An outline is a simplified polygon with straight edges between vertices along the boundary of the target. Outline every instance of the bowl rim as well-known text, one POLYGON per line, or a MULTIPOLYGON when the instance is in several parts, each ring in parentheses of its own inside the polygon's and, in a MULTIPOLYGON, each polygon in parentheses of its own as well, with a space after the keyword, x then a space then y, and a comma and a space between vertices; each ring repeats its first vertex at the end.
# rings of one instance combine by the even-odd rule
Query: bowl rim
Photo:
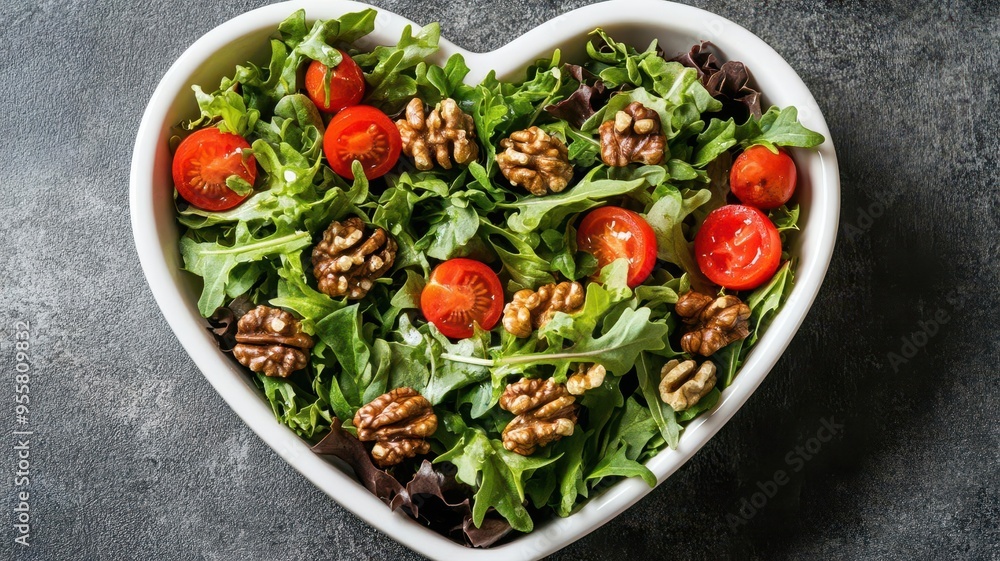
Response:
MULTIPOLYGON (((275 419, 267 403, 239 375, 206 333, 205 324, 179 287, 179 272, 168 267, 163 247, 176 246, 176 239, 162 240, 157 230, 153 194, 153 167, 168 110, 183 92, 189 92, 185 78, 211 56, 237 38, 267 28, 274 30, 279 22, 299 8, 306 9, 308 19, 325 18, 374 6, 352 1, 294 0, 261 7, 230 19, 204 34, 178 57, 160 81, 145 110, 137 132, 130 172, 130 217, 136 249, 153 296, 178 340, 209 382, 244 422, 288 463, 347 510, 414 551, 436 560, 461 556, 484 560, 532 559, 550 554, 600 527, 653 490, 637 478, 624 479, 589 500, 570 517, 557 518, 508 543, 488 549, 469 549, 429 530, 401 514, 394 513, 352 477, 310 450, 308 444, 275 419)), ((802 122, 826 137, 824 145, 804 155, 812 188, 807 220, 801 233, 803 247, 812 253, 799 259, 794 289, 713 411, 689 424, 676 450, 665 449, 646 462, 661 484, 710 440, 747 400, 780 357, 804 319, 821 286, 832 255, 837 231, 840 201, 840 181, 833 139, 813 96, 798 75, 778 53, 748 30, 718 15, 694 7, 657 0, 612 0, 575 9, 541 24, 494 51, 479 53, 464 50, 442 37, 440 44, 442 54, 462 53, 472 71, 468 80, 477 81, 488 67, 503 75, 529 63, 522 52, 540 52, 601 26, 632 25, 663 31, 673 28, 708 34, 713 43, 742 60, 767 60, 767 66, 747 63, 758 79, 763 75, 779 77, 783 84, 782 97, 795 98, 802 122)), ((399 37, 398 31, 411 20, 378 7, 375 36, 386 35, 392 43, 399 37)))

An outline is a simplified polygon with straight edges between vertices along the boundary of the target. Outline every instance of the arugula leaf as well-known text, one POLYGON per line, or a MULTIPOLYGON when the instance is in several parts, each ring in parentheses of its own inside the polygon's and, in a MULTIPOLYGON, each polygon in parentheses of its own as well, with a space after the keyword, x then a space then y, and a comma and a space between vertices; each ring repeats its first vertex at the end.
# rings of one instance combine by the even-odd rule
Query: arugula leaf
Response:
POLYGON ((615 376, 607 376, 601 386, 587 391, 580 402, 587 412, 587 430, 593 433, 584 446, 584 471, 591 469, 605 454, 615 429, 615 417, 624 405, 625 399, 620 387, 621 377, 615 376))
POLYGON ((651 485, 655 485, 655 479, 650 471, 638 461, 643 457, 648 457, 664 444, 665 440, 661 439, 657 424, 652 411, 633 396, 624 401, 624 408, 620 397, 614 402, 614 408, 609 411, 605 408, 602 418, 608 420, 595 429, 601 434, 596 446, 592 448, 592 460, 587 464, 589 471, 587 477, 595 487, 604 477, 613 475, 642 477, 651 485))
MULTIPOLYGON (((572 362, 593 362, 601 364, 610 372, 618 376, 624 375, 631 370, 639 353, 643 351, 663 349, 669 330, 664 323, 649 321, 650 310, 646 307, 635 310, 627 307, 615 322, 599 337, 583 336, 572 345, 562 349, 551 349, 546 352, 502 356, 494 360, 494 366, 501 367, 528 364, 548 364, 556 366, 564 373, 572 362)), ((457 360, 449 355, 450 360, 457 360)))
POLYGON ((364 398, 371 393, 366 391, 377 379, 378 372, 372 368, 372 348, 362 324, 359 305, 355 304, 334 311, 316 323, 316 333, 322 343, 333 352, 337 364, 340 368, 340 373, 332 378, 330 400, 338 417, 347 422, 351 420, 358 408, 367 403, 364 398))
POLYGON ((546 124, 540 127, 547 133, 558 138, 567 146, 567 157, 574 165, 588 168, 594 165, 600 158, 600 142, 591 135, 581 132, 566 121, 559 121, 546 124))
POLYGON ((677 421, 682 423, 687 422, 695 418, 704 412, 713 408, 721 397, 721 393, 718 387, 714 387, 708 394, 703 397, 693 406, 683 411, 678 413, 677 421))
POLYGON ((397 317, 403 310, 420 309, 420 296, 426 282, 423 276, 410 269, 405 269, 406 279, 403 284, 390 299, 390 307, 382 315, 380 333, 384 336, 394 329, 397 317))
POLYGON ((787 297, 793 287, 794 279, 790 261, 786 261, 768 283, 754 290, 746 300, 751 313, 748 323, 750 333, 747 338, 734 342, 717 352, 711 357, 717 366, 718 388, 723 389, 729 386, 750 349, 760 336, 787 297))
POLYGON ((302 266, 301 252, 282 255, 281 259, 282 265, 277 271, 280 278, 277 284, 277 297, 271 299, 269 304, 294 311, 301 319, 304 331, 310 334, 316 334, 316 322, 321 321, 331 314, 343 308, 347 303, 343 300, 334 300, 327 295, 316 290, 309 286, 306 281, 306 276, 302 266))
MULTIPOLYGON (((334 311, 321 320, 316 325, 317 335, 334 353, 343 375, 357 381, 363 381, 370 373, 370 346, 363 336, 361 321, 360 308, 357 303, 334 311)), ((368 384, 357 383, 357 387, 363 387, 368 384)))
POLYGON ((468 200, 460 193, 443 200, 443 209, 430 215, 428 219, 431 225, 425 237, 419 241, 416 248, 424 250, 427 255, 435 259, 444 260, 468 255, 468 244, 476 235, 479 230, 480 218, 475 209, 470 206, 468 200))
POLYGON ((567 221, 564 233, 554 229, 544 230, 540 236, 545 247, 539 247, 542 257, 551 264, 553 269, 563 274, 567 279, 574 280, 594 274, 597 268, 597 261, 591 253, 578 251, 576 238, 577 232, 573 225, 576 218, 572 217, 567 221))
POLYGON ((421 267, 425 275, 430 275, 430 266, 425 254, 416 247, 417 241, 413 226, 411 224, 415 206, 420 202, 435 195, 433 191, 427 190, 420 194, 415 193, 415 185, 422 181, 415 181, 409 174, 404 173, 389 187, 381 194, 371 219, 374 224, 383 228, 394 237, 398 247, 395 268, 406 268, 416 265, 421 267))
POLYGON ((638 66, 652 81, 652 89, 672 106, 680 106, 688 103, 692 103, 697 113, 715 112, 722 109, 722 103, 715 99, 701 83, 698 78, 698 71, 692 68, 688 68, 677 62, 665 60, 661 57, 650 56, 645 58, 638 66))
POLYGON ((389 387, 411 387, 419 392, 423 391, 439 363, 439 353, 434 353, 434 343, 425 327, 422 331, 413 325, 408 315, 404 314, 399 317, 394 339, 387 343, 390 354, 389 362, 388 383, 389 387))
MULTIPOLYGON (((449 392, 479 382, 488 380, 490 376, 489 369, 483 366, 452 361, 439 360, 442 366, 432 373, 428 382, 422 393, 432 404, 439 404, 449 392)), ((438 345, 432 350, 437 352, 440 358, 440 353, 446 353, 452 356, 486 357, 490 339, 489 333, 478 328, 473 336, 453 343, 439 332, 432 324, 427 326, 438 345)))
POLYGON ((418 63, 415 69, 415 79, 418 89, 418 96, 428 105, 433 105, 446 98, 458 96, 463 97, 471 88, 464 84, 464 79, 470 71, 461 54, 455 53, 448 59, 443 67, 423 62, 418 63))
POLYGON ((309 32, 302 36, 301 32, 304 28, 304 11, 298 11, 290 17, 294 19, 295 32, 291 32, 290 25, 284 29, 286 43, 294 47, 293 52, 318 61, 331 69, 339 65, 342 59, 341 53, 331 45, 337 42, 347 44, 353 43, 374 30, 376 11, 370 8, 358 12, 345 14, 338 19, 320 20, 315 22, 309 32))
POLYGON ((652 415, 651 410, 647 407, 639 404, 635 397, 631 397, 625 402, 625 407, 616 430, 617 439, 627 447, 626 455, 629 459, 636 460, 654 437, 658 430, 658 426, 652 415))
POLYGON ((785 146, 811 148, 821 144, 826 140, 822 135, 805 127, 798 122, 796 107, 787 107, 782 110, 773 105, 758 119, 751 118, 743 125, 737 127, 736 136, 743 148, 758 144, 766 146, 773 152, 777 152, 777 146, 785 146))
POLYGON ((698 135, 692 163, 693 167, 704 167, 737 143, 735 136, 736 125, 732 120, 722 121, 718 119, 711 119, 708 128, 698 135))
POLYGON ((364 103, 378 107, 388 114, 397 113, 406 102, 417 94, 418 86, 416 78, 408 72, 437 51, 440 34, 440 27, 438 23, 431 23, 418 30, 414 36, 411 26, 406 26, 397 45, 376 47, 372 52, 357 55, 353 58, 362 68, 367 69, 365 75, 368 88, 364 103))
POLYGON ((750 323, 752 330, 746 341, 748 345, 753 345, 759 338, 762 328, 765 328, 781 305, 793 286, 793 275, 791 271, 791 261, 786 261, 768 283, 757 289, 747 298, 747 304, 751 311, 750 323))
POLYGON ((529 288, 533 289, 541 285, 556 282, 551 273, 552 264, 538 255, 529 242, 523 237, 515 235, 488 222, 485 218, 481 218, 480 229, 483 238, 498 256, 503 264, 503 271, 510 279, 507 289, 514 291, 524 288, 529 288), (498 236, 504 239, 515 251, 509 251, 491 240, 491 236, 498 236))
POLYGON ((214 123, 221 131, 237 134, 244 137, 253 129, 260 115, 258 110, 248 108, 243 97, 232 89, 218 91, 211 94, 205 93, 200 86, 194 84, 192 88, 200 111, 200 118, 184 123, 184 129, 193 130, 214 123))
POLYGON ((685 218, 700 206, 708 202, 712 195, 709 190, 703 189, 691 192, 686 199, 677 188, 672 186, 665 186, 662 197, 652 206, 645 218, 652 228, 657 237, 658 258, 677 265, 690 276, 690 281, 693 286, 702 288, 711 286, 711 282, 704 277, 695 259, 692 246, 685 235, 683 225, 685 218))
POLYGON ((324 174, 320 184, 311 186, 301 193, 293 194, 282 194, 269 190, 256 193, 232 210, 217 212, 206 211, 190 206, 178 212, 178 221, 192 230, 203 230, 214 226, 245 222, 253 232, 262 225, 280 223, 292 228, 313 231, 328 224, 331 220, 339 220, 355 209, 357 202, 367 196, 367 182, 362 175, 356 175, 355 185, 347 191, 339 185, 344 181, 327 169, 323 169, 324 174))
POLYGON ((634 460, 627 457, 627 445, 623 442, 619 442, 612 452, 606 453, 594 469, 587 475, 587 479, 600 479, 610 476, 623 476, 627 477, 636 476, 641 477, 651 488, 656 486, 656 477, 648 468, 634 460))
POLYGON ((197 242, 189 236, 181 237, 180 248, 185 269, 204 278, 204 286, 198 302, 199 311, 203 317, 208 317, 223 303, 227 285, 230 281, 230 273, 237 264, 258 261, 270 257, 293 253, 312 244, 309 232, 291 231, 278 231, 262 238, 255 238, 250 232, 246 224, 241 222, 236 226, 234 243, 228 246, 215 242, 197 242))
POLYGON ((556 443, 562 456, 551 467, 558 477, 559 501, 555 507, 557 515, 565 517, 571 513, 580 496, 586 497, 589 493, 585 481, 583 459, 584 446, 588 441, 590 434, 577 429, 573 435, 564 438, 556 443))
POLYGON ((277 419, 288 426, 298 434, 308 439, 329 428, 332 419, 326 408, 324 400, 305 391, 288 379, 270 377, 258 372, 256 378, 271 406, 274 414, 277 419))
POLYGON ((777 208, 770 211, 768 215, 770 219, 780 233, 790 230, 799 230, 797 223, 800 212, 799 204, 795 204, 790 207, 786 205, 777 208))
POLYGON ((237 67, 235 77, 222 79, 221 90, 233 89, 238 85, 249 108, 269 113, 281 99, 299 89, 299 70, 305 61, 311 59, 318 60, 329 67, 334 67, 340 64, 343 55, 332 45, 339 43, 349 44, 374 30, 375 9, 367 9, 360 12, 345 14, 338 19, 318 20, 310 27, 306 24, 305 11, 301 9, 293 13, 278 26, 280 38, 271 40, 271 57, 266 71, 251 64, 237 67))
POLYGON ((514 529, 527 533, 533 529, 533 522, 523 503, 525 499, 524 478, 532 472, 557 460, 559 456, 551 458, 523 456, 507 451, 498 439, 490 439, 482 429, 468 427, 456 445, 436 458, 433 463, 448 461, 457 467, 456 480, 478 489, 473 498, 473 522, 477 527, 481 525, 488 509, 492 507, 509 522, 514 529))
POLYGON ((577 184, 558 194, 551 194, 545 197, 525 196, 512 203, 498 203, 498 207, 509 208, 515 211, 508 219, 508 225, 513 232, 523 234, 538 230, 556 227, 561 221, 570 215, 584 211, 599 205, 603 201, 614 196, 626 194, 638 189, 647 184, 644 179, 624 181, 609 179, 594 179, 598 172, 603 171, 603 166, 598 166, 577 184))
POLYGON ((499 91, 500 85, 492 72, 468 94, 468 102, 472 105, 470 114, 473 118, 476 132, 483 144, 485 167, 488 176, 492 175, 496 169, 496 145, 493 140, 511 112, 503 94, 499 91))
POLYGON ((674 410, 660 399, 659 391, 660 373, 663 363, 661 359, 649 353, 641 353, 636 364, 636 369, 640 391, 647 404, 651 415, 658 428, 663 439, 671 449, 675 449, 678 445, 681 428, 676 418, 674 410))
MULTIPOLYGON (((604 267, 596 282, 587 284, 584 306, 572 315, 557 311, 552 318, 535 333, 538 338, 546 340, 549 348, 558 349, 563 347, 564 342, 578 340, 583 337, 593 336, 595 330, 602 320, 608 321, 609 311, 614 305, 633 296, 627 284, 628 268, 628 259, 620 258, 604 267)), ((555 379, 560 383, 565 381, 563 369, 556 370, 555 379)))

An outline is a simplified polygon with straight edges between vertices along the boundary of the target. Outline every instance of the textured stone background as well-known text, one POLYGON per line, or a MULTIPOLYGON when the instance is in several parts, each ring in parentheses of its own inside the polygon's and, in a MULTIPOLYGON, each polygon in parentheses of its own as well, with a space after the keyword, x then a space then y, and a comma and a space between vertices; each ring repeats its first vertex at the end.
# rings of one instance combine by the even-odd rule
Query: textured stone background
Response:
MULTIPOLYGON (((831 559, 994 558, 1000 557, 1000 392, 997 385, 1000 228, 997 156, 1000 5, 994 2, 726 2, 693 1, 750 29, 776 48, 801 74, 827 117, 839 152, 843 184, 841 235, 823 291, 795 340, 752 400, 691 462, 631 510, 554 557, 561 559, 831 559), (730 527, 726 518, 779 470, 791 471, 785 456, 817 434, 825 417, 845 426, 748 523, 730 527), (902 353, 904 341, 940 312, 950 318, 925 339, 917 357, 894 369, 887 353, 902 353)), ((16 320, 31 320, 33 362, 32 547, 12 547, 12 454, 0 452, 0 557, 40 559, 411 559, 417 557, 329 500, 261 443, 215 394, 169 330, 142 277, 128 224, 128 171, 134 134, 146 101, 170 63, 197 37, 219 23, 264 2, 243 0, 223 2, 29 1, 2 0, 3 48, 0 52, 0 197, 1 359, 0 426, 12 431, 13 328, 16 320)), ((446 36, 473 51, 497 48, 520 32, 583 2, 374 2, 419 22, 442 21, 446 36)))

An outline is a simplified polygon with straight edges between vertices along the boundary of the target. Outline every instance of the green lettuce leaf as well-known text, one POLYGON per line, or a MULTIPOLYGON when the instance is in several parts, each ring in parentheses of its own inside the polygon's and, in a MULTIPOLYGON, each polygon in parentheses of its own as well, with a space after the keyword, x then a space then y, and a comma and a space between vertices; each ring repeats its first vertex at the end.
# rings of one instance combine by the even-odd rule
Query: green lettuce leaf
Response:
POLYGON ((540 256, 529 242, 528 237, 516 235, 504 229, 496 227, 484 218, 481 218, 479 231, 490 247, 499 257, 503 265, 503 274, 509 278, 508 289, 513 292, 525 288, 534 289, 541 285, 555 282, 552 272, 554 265, 540 256), (503 239, 504 244, 496 242, 494 237, 503 239), (513 250, 508 250, 505 246, 509 246, 513 250))
POLYGON ((714 354, 711 359, 717 364, 718 388, 723 389, 729 386, 746 357, 747 354, 787 298, 794 284, 794 277, 791 267, 791 262, 787 260, 768 283, 754 290, 745 301, 752 312, 748 322, 750 333, 747 338, 730 344, 714 354))
POLYGON ((624 442, 620 442, 615 448, 604 456, 592 472, 587 475, 587 480, 594 479, 598 480, 609 476, 640 477, 651 487, 656 486, 656 477, 649 469, 635 460, 627 457, 627 447, 624 442))
POLYGON ((258 372, 256 378, 258 385, 262 388, 276 418, 300 435, 307 439, 311 439, 330 427, 331 417, 325 400, 304 390, 290 380, 281 378, 270 377, 258 372))
POLYGON ((803 126, 797 119, 797 109, 791 106, 782 109, 772 106, 763 114, 759 120, 751 119, 739 128, 739 138, 741 146, 746 147, 759 144, 767 147, 773 152, 777 152, 777 146, 811 148, 822 144, 825 140, 824 136, 803 126))
POLYGON ((545 197, 525 196, 512 203, 500 203, 499 207, 508 208, 514 211, 508 218, 508 225, 513 232, 522 234, 556 227, 568 216, 596 207, 609 198, 629 193, 646 185, 645 179, 637 179, 626 181, 610 179, 594 179, 604 168, 600 166, 595 168, 579 183, 558 194, 551 194, 545 197))
POLYGON ((603 365, 610 373, 620 376, 625 375, 633 368, 637 356, 641 351, 659 350, 664 348, 669 329, 664 323, 649 321, 650 310, 646 308, 637 309, 625 308, 617 320, 605 329, 603 334, 596 338, 592 335, 579 338, 570 347, 550 349, 545 352, 500 356, 494 360, 494 365, 499 368, 528 364, 538 365, 545 364, 557 366, 563 372, 574 362, 591 362, 603 365))
POLYGON ((636 370, 639 383, 639 390, 647 404, 650 413, 663 439, 670 448, 676 448, 679 441, 681 427, 678 423, 674 410, 660 399, 659 390, 660 372, 664 363, 662 359, 649 353, 642 353, 636 363, 636 370))
POLYGON ((266 258, 292 254, 312 244, 311 236, 308 232, 294 231, 277 231, 273 234, 256 239, 250 232, 245 223, 240 222, 235 229, 235 241, 230 245, 224 245, 217 242, 206 242, 200 243, 188 236, 181 237, 180 247, 185 269, 203 278, 204 283, 197 307, 204 318, 210 316, 224 301, 227 284, 231 282, 230 273, 238 264, 259 261, 266 258))
POLYGON ((364 103, 378 107, 388 114, 393 114, 402 109, 403 105, 416 95, 418 90, 415 68, 428 57, 437 52, 440 35, 440 26, 436 23, 432 23, 418 30, 414 36, 411 26, 406 26, 396 46, 378 46, 371 52, 357 55, 353 59, 364 69, 368 88, 364 103))
POLYGON ((302 322, 303 330, 310 334, 316 334, 316 323, 323 320, 328 316, 346 306, 346 302, 342 300, 335 300, 308 285, 305 272, 302 266, 302 258, 301 253, 293 253, 280 256, 282 265, 278 270, 277 296, 269 301, 271 305, 281 307, 295 312, 302 322))
POLYGON ((711 199, 712 193, 707 188, 691 192, 685 198, 678 189, 672 186, 666 186, 662 191, 662 196, 650 209, 645 218, 656 234, 657 242, 658 258, 677 265, 690 276, 690 283, 697 288, 710 287, 711 283, 702 274, 694 256, 692 243, 688 241, 684 228, 684 221, 691 213, 711 199))
POLYGON ((449 461, 457 467, 456 479, 477 489, 473 499, 473 521, 476 526, 480 526, 488 509, 494 507, 517 531, 528 532, 533 529, 533 521, 523 505, 525 500, 524 479, 534 471, 556 461, 558 457, 549 458, 520 455, 507 451, 498 439, 490 439, 482 429, 471 427, 466 429, 456 445, 436 458, 435 463, 449 461))

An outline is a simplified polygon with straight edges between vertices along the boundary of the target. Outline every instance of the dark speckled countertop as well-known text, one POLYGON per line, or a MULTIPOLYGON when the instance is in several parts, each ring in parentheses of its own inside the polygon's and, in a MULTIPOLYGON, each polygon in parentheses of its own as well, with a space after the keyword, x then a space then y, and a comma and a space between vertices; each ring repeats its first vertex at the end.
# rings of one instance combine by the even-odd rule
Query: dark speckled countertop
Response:
MULTIPOLYGON (((696 457, 631 510, 553 557, 560 559, 999 559, 1000 550, 1000 390, 997 382, 1000 345, 995 324, 1000 303, 1000 196, 997 161, 1000 4, 991 1, 692 2, 745 26, 783 54, 811 88, 831 128, 841 162, 843 201, 838 245, 824 287, 799 333, 754 397, 696 457), (771 484, 780 470, 789 477, 782 485, 771 484)), ((172 61, 202 33, 264 1, 1 1, 4 47, 0 52, 0 96, 8 106, 0 115, 0 272, 0 427, 9 438, 0 449, 0 559, 411 559, 417 556, 335 504, 274 454, 229 410, 183 351, 151 298, 135 253, 128 218, 128 172, 135 131, 149 96, 172 61), (29 321, 31 350, 31 546, 15 545, 14 343, 18 321, 29 321)), ((441 21, 445 36, 470 50, 492 50, 534 25, 585 2, 374 2, 420 23, 441 21)))

